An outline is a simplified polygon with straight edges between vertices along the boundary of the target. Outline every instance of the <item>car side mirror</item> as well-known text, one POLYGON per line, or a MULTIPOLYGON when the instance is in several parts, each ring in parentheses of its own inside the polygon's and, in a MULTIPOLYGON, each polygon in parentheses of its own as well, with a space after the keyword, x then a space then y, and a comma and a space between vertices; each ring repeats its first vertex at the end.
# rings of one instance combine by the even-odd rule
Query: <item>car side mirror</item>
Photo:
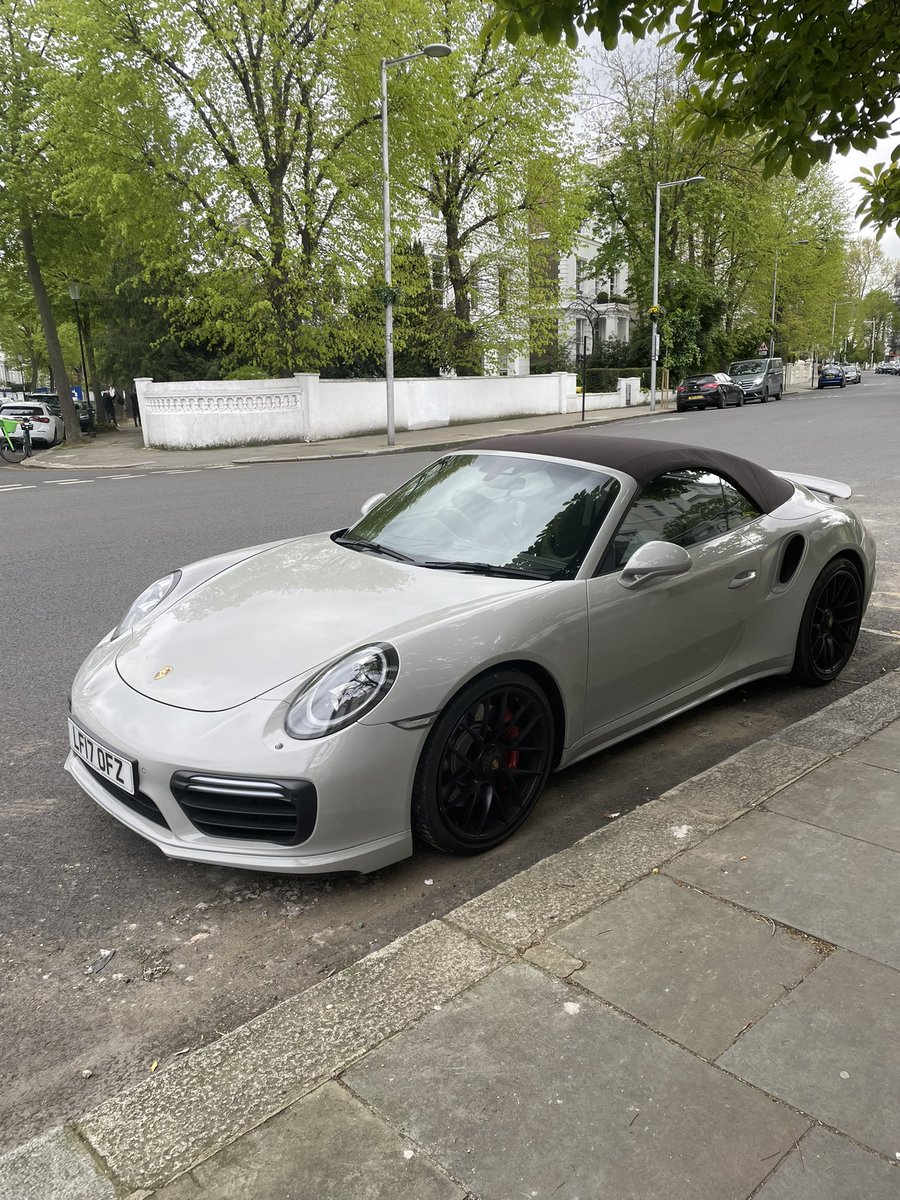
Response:
POLYGON ((387 494, 382 492, 371 496, 361 505, 361 515, 364 516, 368 514, 374 507, 384 499, 385 499, 387 494))
POLYGON ((651 541, 639 547, 627 561, 618 578, 619 585, 628 588, 632 588, 649 579, 678 576, 690 571, 693 560, 684 548, 669 542, 651 541))

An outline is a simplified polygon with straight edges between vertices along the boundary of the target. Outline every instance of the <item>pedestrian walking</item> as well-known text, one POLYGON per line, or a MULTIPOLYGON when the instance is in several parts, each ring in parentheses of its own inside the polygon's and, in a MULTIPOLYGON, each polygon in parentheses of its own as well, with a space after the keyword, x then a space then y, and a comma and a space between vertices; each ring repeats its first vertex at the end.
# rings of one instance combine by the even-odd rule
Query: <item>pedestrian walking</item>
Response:
POLYGON ((116 397, 115 390, 111 384, 103 393, 104 412, 107 421, 118 428, 115 405, 116 397))
POLYGON ((131 415, 135 426, 140 428, 142 424, 138 397, 136 389, 132 386, 129 397, 131 415))

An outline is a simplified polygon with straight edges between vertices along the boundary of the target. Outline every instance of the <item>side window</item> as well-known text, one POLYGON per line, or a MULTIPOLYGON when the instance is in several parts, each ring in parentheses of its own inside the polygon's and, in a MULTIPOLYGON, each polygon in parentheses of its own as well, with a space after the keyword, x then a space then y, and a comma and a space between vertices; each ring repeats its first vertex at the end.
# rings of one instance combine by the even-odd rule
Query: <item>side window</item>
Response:
POLYGON ((740 492, 716 473, 700 470, 684 470, 660 475, 646 484, 626 515, 614 539, 611 553, 604 563, 604 570, 620 569, 639 547, 649 541, 667 541, 688 548, 725 533, 761 515, 740 492))
POLYGON ((761 515, 760 510, 737 489, 723 478, 722 485, 724 499, 726 520, 728 529, 735 529, 756 519, 761 515))

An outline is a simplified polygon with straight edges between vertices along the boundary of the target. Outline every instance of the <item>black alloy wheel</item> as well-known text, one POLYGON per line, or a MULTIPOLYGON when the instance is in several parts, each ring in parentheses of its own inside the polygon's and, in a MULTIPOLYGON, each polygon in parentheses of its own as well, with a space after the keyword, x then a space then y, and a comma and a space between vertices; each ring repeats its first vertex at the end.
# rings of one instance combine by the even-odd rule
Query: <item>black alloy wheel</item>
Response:
POLYGON ((497 670, 473 681, 446 707, 433 728, 419 762, 413 787, 412 826, 419 839, 444 852, 468 855, 479 853, 499 845, 520 827, 536 805, 552 765, 554 742, 554 720, 543 690, 526 674, 516 670, 497 670))
POLYGON ((851 657, 859 634, 863 612, 863 587, 859 572, 855 564, 845 557, 838 557, 830 562, 817 577, 806 604, 799 629, 792 678, 797 682, 812 686, 822 686, 837 678, 851 657))

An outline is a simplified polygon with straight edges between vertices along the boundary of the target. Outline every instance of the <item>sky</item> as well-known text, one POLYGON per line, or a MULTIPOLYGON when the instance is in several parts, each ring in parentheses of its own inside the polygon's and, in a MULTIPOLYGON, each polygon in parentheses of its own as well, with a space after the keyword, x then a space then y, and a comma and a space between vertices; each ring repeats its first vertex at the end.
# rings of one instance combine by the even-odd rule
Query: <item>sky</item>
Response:
MULTIPOLYGON (((858 174, 862 166, 873 166, 877 163, 888 161, 896 139, 885 139, 875 151, 859 152, 852 152, 845 156, 833 156, 831 163, 836 175, 848 186, 853 202, 851 207, 853 212, 862 198, 862 190, 851 181, 858 174)), ((900 238, 896 229, 884 235, 879 244, 883 251, 892 258, 900 259, 900 238)), ((862 236, 873 236, 871 229, 862 230, 862 236)))

